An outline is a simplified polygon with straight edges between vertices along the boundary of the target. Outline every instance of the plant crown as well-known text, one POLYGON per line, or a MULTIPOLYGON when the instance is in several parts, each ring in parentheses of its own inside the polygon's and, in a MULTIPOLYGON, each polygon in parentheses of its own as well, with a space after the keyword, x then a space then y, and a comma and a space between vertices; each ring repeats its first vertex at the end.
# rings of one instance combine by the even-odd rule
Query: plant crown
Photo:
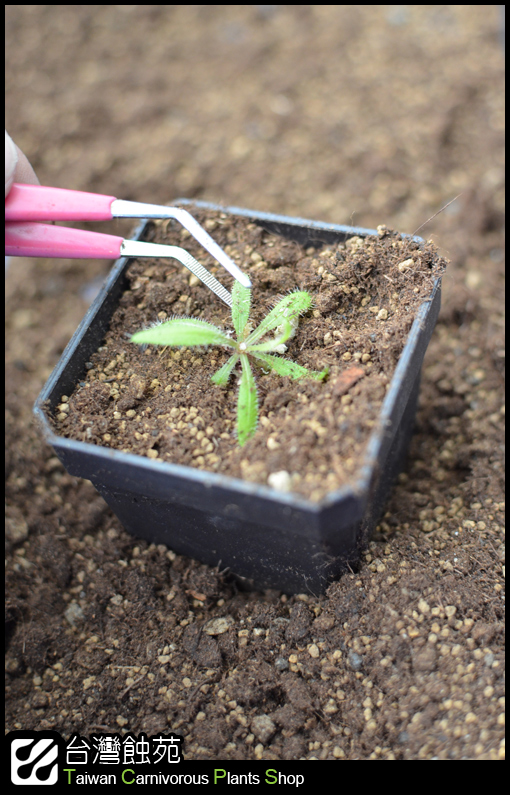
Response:
POLYGON ((235 281, 232 290, 232 319, 237 338, 233 339, 220 329, 207 321, 195 318, 175 318, 134 334, 130 340, 135 343, 185 347, 217 345, 233 349, 233 353, 226 362, 211 378, 214 384, 225 387, 236 364, 240 361, 241 369, 237 407, 237 436, 240 447, 254 435, 258 420, 258 399, 255 378, 251 367, 250 358, 254 360, 267 371, 272 370, 279 375, 298 379, 306 376, 321 381, 327 374, 327 368, 320 372, 312 371, 298 364, 275 355, 284 353, 287 349, 285 342, 295 334, 300 315, 309 309, 313 299, 307 292, 301 291, 292 292, 279 301, 253 331, 249 322, 251 291, 235 281), (274 337, 267 336, 274 331, 274 337))

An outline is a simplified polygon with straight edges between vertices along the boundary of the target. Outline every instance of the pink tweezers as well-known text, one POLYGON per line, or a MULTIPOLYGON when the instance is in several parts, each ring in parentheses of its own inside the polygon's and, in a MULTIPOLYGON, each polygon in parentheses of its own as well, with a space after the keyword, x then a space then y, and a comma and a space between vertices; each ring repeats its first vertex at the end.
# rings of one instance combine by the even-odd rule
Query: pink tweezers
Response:
POLYGON ((98 221, 121 218, 175 219, 227 270, 245 287, 251 287, 250 280, 192 216, 185 209, 120 200, 110 196, 49 187, 20 184, 14 184, 5 201, 5 253, 10 256, 74 258, 165 257, 175 258, 191 271, 228 305, 232 304, 231 294, 188 252, 179 247, 140 241, 134 241, 111 235, 51 225, 38 221, 98 221))

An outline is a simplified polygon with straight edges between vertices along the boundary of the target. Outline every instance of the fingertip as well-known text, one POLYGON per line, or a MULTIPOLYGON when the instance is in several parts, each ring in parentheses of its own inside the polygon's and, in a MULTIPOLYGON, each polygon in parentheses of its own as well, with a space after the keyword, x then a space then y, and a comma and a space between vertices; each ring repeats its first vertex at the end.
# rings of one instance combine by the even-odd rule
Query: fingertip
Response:
POLYGON ((14 174, 14 182, 20 182, 18 183, 39 185, 40 183, 30 163, 24 153, 15 145, 17 150, 18 160, 14 174))
POLYGON ((13 184, 19 157, 17 148, 6 130, 5 133, 5 196, 7 196, 13 184))

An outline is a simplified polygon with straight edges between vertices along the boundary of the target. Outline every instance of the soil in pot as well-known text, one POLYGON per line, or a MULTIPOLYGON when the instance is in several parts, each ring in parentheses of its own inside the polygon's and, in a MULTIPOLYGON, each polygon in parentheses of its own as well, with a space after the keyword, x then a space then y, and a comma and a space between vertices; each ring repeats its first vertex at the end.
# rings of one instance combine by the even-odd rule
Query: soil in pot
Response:
MULTIPOLYGON (((53 420, 60 435, 168 462, 204 469, 289 490, 315 501, 350 481, 359 467, 388 386, 419 306, 430 295, 434 281, 443 273, 446 263, 431 243, 421 244, 380 226, 377 236, 349 238, 345 243, 307 248, 270 232, 248 218, 192 207, 191 211, 253 281, 251 321, 257 325, 281 296, 293 290, 307 290, 314 298, 313 309, 300 319, 298 332, 288 343, 287 358, 316 371, 330 367, 326 383, 305 379, 296 381, 259 370, 256 375, 259 393, 259 425, 253 438, 240 448, 235 434, 237 389, 234 375, 226 389, 211 385, 211 375, 227 360, 229 353, 218 347, 176 349, 134 345, 128 340, 135 331, 174 316, 200 317, 227 330, 232 329, 230 310, 180 264, 172 260, 132 260, 127 271, 128 286, 114 314, 103 344, 87 363, 87 370, 71 396, 64 396, 53 420)), ((175 221, 160 221, 148 225, 145 240, 184 246, 230 289, 233 279, 175 221)))

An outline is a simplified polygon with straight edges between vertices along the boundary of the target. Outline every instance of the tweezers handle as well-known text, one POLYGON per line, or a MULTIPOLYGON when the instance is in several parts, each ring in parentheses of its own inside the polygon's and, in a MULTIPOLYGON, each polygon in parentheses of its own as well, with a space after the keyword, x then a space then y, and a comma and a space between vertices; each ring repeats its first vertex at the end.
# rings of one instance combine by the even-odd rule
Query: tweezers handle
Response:
POLYGON ((10 221, 103 221, 112 219, 111 205, 115 197, 85 192, 42 186, 15 183, 5 201, 5 220, 10 221))
POLYGON ((27 222, 16 222, 10 221, 5 223, 5 253, 9 256, 18 256, 83 259, 87 258, 98 259, 117 259, 121 254, 121 248, 124 238, 95 232, 57 226, 27 222))

